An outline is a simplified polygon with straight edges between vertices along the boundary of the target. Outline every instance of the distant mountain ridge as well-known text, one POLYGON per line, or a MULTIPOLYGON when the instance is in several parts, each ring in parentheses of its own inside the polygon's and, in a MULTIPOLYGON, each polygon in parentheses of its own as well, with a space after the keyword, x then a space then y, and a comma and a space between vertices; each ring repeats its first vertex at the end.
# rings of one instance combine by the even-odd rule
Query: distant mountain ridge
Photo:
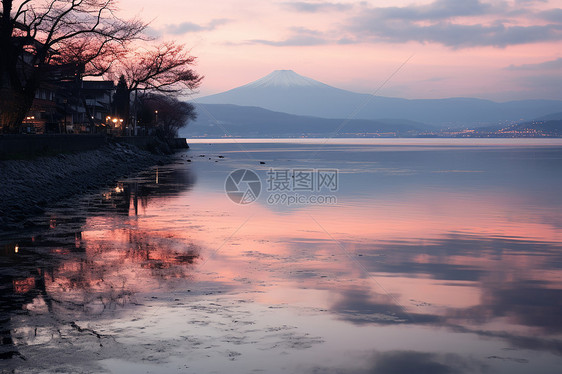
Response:
POLYGON ((507 134, 517 134, 518 137, 562 137, 562 113, 554 113, 531 121, 526 121, 506 126, 492 126, 480 128, 478 130, 481 134, 485 134, 485 133, 498 135, 507 134))
POLYGON ((535 121, 562 121, 562 112, 557 112, 559 113, 552 113, 535 119, 535 121))
POLYGON ((196 104, 198 116, 197 120, 189 124, 187 128, 181 130, 180 136, 191 137, 207 137, 211 138, 234 137, 264 138, 269 137, 299 137, 303 136, 316 137, 324 137, 328 136, 343 137, 382 136, 396 134, 404 136, 434 128, 422 123, 404 120, 358 120, 330 119, 307 116, 299 116, 280 112, 276 112, 257 107, 246 107, 227 104, 196 104))
POLYGON ((276 70, 266 76, 248 84, 217 94, 199 98, 197 102, 203 104, 227 104, 259 107, 273 111, 297 115, 325 118, 347 118, 375 120, 385 118, 407 120, 437 125, 442 127, 483 126, 508 121, 519 122, 523 120, 531 120, 548 114, 562 111, 562 101, 550 100, 524 100, 499 103, 488 100, 468 98, 420 99, 415 100, 368 95, 339 89, 298 74, 291 70, 276 70))

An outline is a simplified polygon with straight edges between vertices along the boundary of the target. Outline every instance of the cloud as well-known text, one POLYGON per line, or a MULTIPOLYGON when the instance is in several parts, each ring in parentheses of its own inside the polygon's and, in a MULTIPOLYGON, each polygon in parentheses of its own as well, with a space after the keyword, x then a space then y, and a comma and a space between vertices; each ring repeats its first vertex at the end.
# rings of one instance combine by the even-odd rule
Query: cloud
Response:
POLYGON ((174 24, 166 25, 163 31, 170 34, 176 35, 180 35, 192 32, 211 31, 224 24, 231 22, 231 20, 227 19, 214 19, 206 25, 201 25, 190 22, 185 22, 178 24, 174 24))
POLYGON ((468 4, 472 6, 437 6, 440 0, 426 7, 418 6, 403 8, 374 8, 353 19, 347 27, 347 32, 351 34, 357 43, 364 42, 381 42, 404 43, 408 42, 431 43, 436 43, 455 48, 462 48, 482 46, 504 47, 513 45, 562 40, 562 24, 555 24, 522 26, 514 24, 514 20, 496 21, 489 24, 469 23, 460 23, 454 18, 469 15, 484 15, 486 10, 493 11, 479 2, 471 0, 468 4))
POLYGON ((519 5, 524 5, 536 3, 546 3, 550 0, 515 0, 515 3, 519 5))
POLYGON ((312 33, 305 30, 294 30, 287 39, 276 40, 254 39, 250 43, 274 46, 309 46, 331 44, 388 43, 406 43, 411 42, 440 44, 455 49, 488 46, 502 48, 513 45, 558 41, 562 41, 562 9, 553 9, 536 11, 531 8, 534 3, 526 1, 509 2, 505 1, 464 0, 435 0, 428 4, 420 5, 414 4, 407 6, 373 7, 365 2, 355 5, 330 2, 307 2, 283 3, 283 6, 299 12, 316 13, 327 11, 339 11, 355 9, 354 14, 341 24, 323 33, 312 33), (528 20, 536 20, 537 24, 528 24, 528 20))
POLYGON ((505 69, 509 70, 518 70, 535 71, 554 70, 558 70, 562 69, 562 58, 557 59, 540 63, 532 64, 515 65, 511 65, 505 69))
MULTIPOLYGON (((497 12, 500 10, 499 6, 494 6, 483 2, 479 0, 437 0, 432 3, 425 5, 413 5, 405 7, 396 7, 376 8, 372 9, 370 13, 378 19, 396 19, 416 21, 428 20, 432 21, 449 19, 455 17, 465 17, 478 16, 497 12)), ((502 5, 501 10, 504 10, 502 5)))
POLYGON ((259 39, 250 40, 248 43, 256 44, 260 44, 272 46, 312 46, 328 44, 329 42, 322 33, 318 31, 300 27, 295 27, 290 29, 292 35, 286 39, 278 41, 259 39))
POLYGON ((550 41, 562 40, 562 27, 546 26, 515 26, 507 27, 502 24, 492 26, 472 25, 439 24, 434 26, 415 28, 410 29, 412 33, 421 33, 419 38, 412 35, 411 40, 416 40, 422 42, 437 42, 452 47, 490 46, 501 47, 505 47, 509 45, 514 45, 550 41))
POLYGON ((153 38, 158 38, 162 37, 162 31, 158 29, 156 29, 150 26, 148 26, 145 30, 146 35, 153 38))
POLYGON ((552 9, 540 12, 538 14, 539 17, 547 21, 554 23, 562 23, 562 9, 558 8, 554 9, 552 9))
POLYGON ((299 12, 308 13, 314 13, 332 11, 344 11, 349 10, 353 8, 353 4, 348 4, 325 2, 317 2, 313 3, 305 2, 288 2, 281 4, 286 8, 299 12))
POLYGON ((272 46, 311 46, 322 45, 327 44, 327 41, 321 38, 302 36, 294 36, 296 37, 291 37, 284 40, 277 41, 257 39, 252 40, 248 41, 253 44, 260 44, 272 46))
POLYGON ((360 14, 350 19, 342 31, 348 40, 353 40, 357 43, 374 42, 406 43, 408 42, 435 43, 454 48, 463 48, 483 46, 505 47, 511 45, 535 43, 562 40, 562 9, 553 9, 535 13, 529 9, 521 9, 522 4, 518 7, 502 1, 490 3, 479 0, 437 0, 429 4, 400 7, 365 7, 360 14), (519 21, 523 14, 528 19, 552 20, 549 24, 520 24, 519 21))

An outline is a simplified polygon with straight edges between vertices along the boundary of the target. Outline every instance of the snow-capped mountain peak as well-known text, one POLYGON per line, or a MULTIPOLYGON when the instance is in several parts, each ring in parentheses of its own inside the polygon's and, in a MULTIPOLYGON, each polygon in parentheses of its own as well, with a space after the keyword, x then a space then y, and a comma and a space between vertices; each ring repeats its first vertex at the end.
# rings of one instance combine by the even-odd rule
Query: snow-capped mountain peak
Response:
POLYGON ((300 75, 296 73, 292 70, 276 70, 266 76, 259 79, 244 86, 248 88, 265 87, 287 87, 310 86, 325 86, 325 84, 310 78, 300 75))

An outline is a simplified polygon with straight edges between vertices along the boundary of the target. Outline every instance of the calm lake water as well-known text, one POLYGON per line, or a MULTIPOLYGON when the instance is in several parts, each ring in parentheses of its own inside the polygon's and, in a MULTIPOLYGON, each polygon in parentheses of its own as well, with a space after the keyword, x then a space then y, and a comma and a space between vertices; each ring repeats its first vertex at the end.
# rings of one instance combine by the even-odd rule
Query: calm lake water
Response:
POLYGON ((562 362, 562 141, 558 140, 466 140, 428 139, 339 140, 335 141, 197 141, 172 165, 154 168, 99 193, 65 201, 34 221, 38 226, 0 238, 0 348, 0 372, 151 373, 559 373, 562 362))

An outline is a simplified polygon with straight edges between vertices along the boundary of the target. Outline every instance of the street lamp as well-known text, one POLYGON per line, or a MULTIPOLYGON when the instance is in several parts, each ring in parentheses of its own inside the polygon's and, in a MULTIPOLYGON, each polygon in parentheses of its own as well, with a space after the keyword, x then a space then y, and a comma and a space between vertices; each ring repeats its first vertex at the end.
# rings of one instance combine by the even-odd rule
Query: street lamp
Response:
POLYGON ((66 99, 63 100, 64 106, 64 131, 66 134, 67 130, 67 108, 68 100, 66 99))

